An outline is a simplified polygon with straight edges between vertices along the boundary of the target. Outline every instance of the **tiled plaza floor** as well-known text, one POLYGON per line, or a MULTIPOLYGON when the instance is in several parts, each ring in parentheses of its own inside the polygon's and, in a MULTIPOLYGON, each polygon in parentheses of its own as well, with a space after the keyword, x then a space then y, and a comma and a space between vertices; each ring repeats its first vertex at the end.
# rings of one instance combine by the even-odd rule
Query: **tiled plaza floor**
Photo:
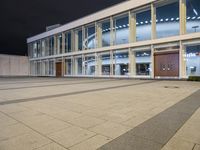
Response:
POLYGON ((159 150, 200 150, 200 83, 196 82, 178 81, 166 81, 113 79, 63 78, 0 78, 0 150, 93 150, 97 149, 130 150, 159 150))

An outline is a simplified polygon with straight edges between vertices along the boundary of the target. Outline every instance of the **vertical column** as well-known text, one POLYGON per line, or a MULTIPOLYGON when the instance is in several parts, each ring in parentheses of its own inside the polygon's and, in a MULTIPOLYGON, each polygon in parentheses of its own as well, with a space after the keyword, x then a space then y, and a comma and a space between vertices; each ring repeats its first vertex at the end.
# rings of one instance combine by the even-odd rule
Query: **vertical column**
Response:
POLYGON ((150 74, 151 78, 154 78, 154 48, 152 44, 151 46, 151 76, 150 74))
POLYGON ((182 35, 186 33, 186 0, 179 0, 179 9, 180 23, 180 35, 182 35))
POLYGON ((97 53, 95 53, 95 76, 99 76, 99 58, 97 53))
POLYGON ((129 10, 129 43, 137 42, 136 41, 136 14, 135 13, 131 13, 129 10))
POLYGON ((53 47, 54 55, 58 54, 57 53, 57 37, 58 36, 54 35, 54 49, 53 47))
POLYGON ((113 17, 110 17, 110 46, 113 46, 114 44, 114 34, 113 27, 114 29, 113 21, 113 17))
POLYGON ((101 48, 102 46, 102 25, 103 24, 99 23, 97 25, 97 40, 96 38, 97 44, 97 48, 101 48))
POLYGON ((56 76, 56 59, 54 59, 53 62, 54 67, 53 70, 53 75, 56 76))
POLYGON ((75 51, 75 33, 74 32, 76 31, 72 30, 71 31, 71 47, 72 51, 71 49, 72 52, 75 51))
POLYGON ((114 67, 113 64, 114 66, 113 60, 114 62, 113 55, 113 51, 111 49, 110 54, 110 74, 111 76, 114 75, 114 67))
POLYGON ((184 57, 186 53, 185 48, 185 47, 182 42, 183 41, 180 41, 180 45, 179 56, 179 78, 186 78, 186 62, 185 57, 184 57))
POLYGON ((74 75, 78 75, 78 61, 76 57, 73 57, 74 61, 74 75))
POLYGON ((86 49, 85 46, 84 42, 85 38, 85 28, 86 27, 82 26, 82 50, 85 50, 86 49))
POLYGON ((65 43, 66 45, 65 40, 65 33, 62 33, 62 53, 65 53, 65 43))
POLYGON ((152 2, 151 7, 151 18, 152 28, 151 39, 156 39, 156 8, 152 2))
POLYGON ((129 71, 130 75, 131 76, 135 76, 136 74, 136 69, 135 56, 133 52, 132 53, 131 48, 129 48, 129 69, 130 73, 129 71))

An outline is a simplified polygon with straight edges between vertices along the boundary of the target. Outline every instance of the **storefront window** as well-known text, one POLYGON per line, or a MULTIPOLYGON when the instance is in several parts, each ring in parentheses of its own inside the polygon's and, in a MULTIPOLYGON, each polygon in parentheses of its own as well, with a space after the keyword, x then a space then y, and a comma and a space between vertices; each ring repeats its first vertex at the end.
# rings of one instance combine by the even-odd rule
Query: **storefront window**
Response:
POLYGON ((105 53, 101 55, 101 74, 104 75, 110 75, 110 73, 111 67, 110 69, 111 64, 110 57, 110 53, 105 53))
POLYGON ((78 33, 78 50, 81 51, 83 47, 83 38, 82 35, 83 37, 82 30, 79 30, 78 33))
POLYGON ((77 64, 77 73, 78 75, 82 75, 82 65, 83 67, 82 63, 83 63, 82 57, 78 57, 80 58, 76 58, 77 64))
POLYGON ((95 75, 95 69, 96 63, 95 56, 87 56, 86 55, 84 64, 85 66, 85 75, 95 75))
POLYGON ((109 20, 104 22, 102 24, 102 47, 110 46, 110 21, 109 20))
POLYGON ((54 75, 54 62, 55 61, 51 60, 49 62, 49 75, 54 75))
POLYGON ((185 56, 186 64, 186 68, 187 76, 200 76, 200 45, 195 45, 193 46, 186 46, 186 52, 185 56))
POLYGON ((128 68, 129 62, 129 58, 128 58, 129 56, 128 51, 118 51, 114 52, 113 70, 115 72, 112 74, 117 75, 128 75, 129 72, 128 68))
POLYGON ((148 51, 141 51, 135 52, 136 69, 136 75, 148 76, 150 75, 151 65, 150 67, 151 63, 151 52, 150 50, 148 51))
POLYGON ((121 44, 125 44, 129 42, 129 19, 127 14, 119 17, 114 18, 114 29, 115 39, 114 44, 116 45, 121 44))
POLYGON ((54 55, 54 37, 53 36, 49 38, 49 53, 50 57, 52 55, 54 55))
POLYGON ((187 22, 186 26, 188 34, 189 33, 200 32, 200 1, 198 0, 186 0, 187 12, 187 22))
POLYGON ((149 10, 147 10, 142 12, 136 13, 136 41, 140 41, 149 40, 151 39, 151 20, 150 22, 151 18, 151 11, 149 10))
POLYGON ((165 6, 158 6, 156 9, 156 28, 157 38, 169 37, 172 36, 179 35, 179 1, 177 0, 178 1, 168 4, 163 5, 165 6))

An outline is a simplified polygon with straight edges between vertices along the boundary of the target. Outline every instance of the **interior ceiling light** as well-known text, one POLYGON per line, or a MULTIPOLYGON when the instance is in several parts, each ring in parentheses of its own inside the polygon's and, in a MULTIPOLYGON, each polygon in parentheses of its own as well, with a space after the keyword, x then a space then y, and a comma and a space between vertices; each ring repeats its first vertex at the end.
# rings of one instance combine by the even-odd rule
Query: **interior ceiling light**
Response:
POLYGON ((176 20, 179 20, 179 18, 176 18, 176 20))
POLYGON ((171 21, 175 20, 173 19, 175 18, 171 18, 171 21))
POLYGON ((187 17, 188 21, 191 17, 187 17))
POLYGON ((196 9, 193 8, 193 12, 194 12, 197 17, 198 15, 198 11, 197 13, 196 9))
POLYGON ((167 21, 170 19, 167 19, 169 18, 165 19, 167 21))
POLYGON ((193 21, 196 17, 192 17, 193 21))
POLYGON ((159 20, 162 22, 165 20, 161 19, 159 20))

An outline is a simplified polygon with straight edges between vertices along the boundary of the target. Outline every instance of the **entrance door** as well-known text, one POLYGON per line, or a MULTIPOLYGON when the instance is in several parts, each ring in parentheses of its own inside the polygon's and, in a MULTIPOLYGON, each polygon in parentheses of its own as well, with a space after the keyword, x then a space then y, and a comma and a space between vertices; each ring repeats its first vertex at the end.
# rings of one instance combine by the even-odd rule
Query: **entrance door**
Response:
POLYGON ((156 53, 154 56, 154 61, 155 67, 154 72, 155 76, 172 77, 178 77, 179 75, 179 53, 177 52, 172 52, 168 53, 156 53))
POLYGON ((62 62, 57 62, 56 65, 56 77, 61 77, 62 75, 62 62))

